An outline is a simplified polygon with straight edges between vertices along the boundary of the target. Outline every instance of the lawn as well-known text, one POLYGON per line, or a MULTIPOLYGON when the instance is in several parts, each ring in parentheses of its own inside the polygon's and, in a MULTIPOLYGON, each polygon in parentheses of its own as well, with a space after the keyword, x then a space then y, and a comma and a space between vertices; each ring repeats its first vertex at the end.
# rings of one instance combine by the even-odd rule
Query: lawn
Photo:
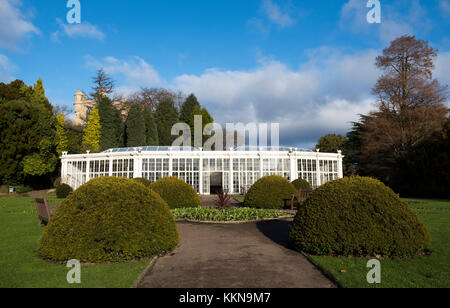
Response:
POLYGON ((240 195, 235 195, 237 196, 233 196, 236 201, 242 204, 244 203, 245 197, 240 195))
MULTIPOLYGON (((133 263, 106 265, 82 266, 81 273, 81 285, 69 285, 65 279, 69 269, 62 265, 47 263, 39 258, 37 248, 42 229, 37 226, 36 209, 32 198, 22 198, 0 197, 0 288, 10 287, 17 288, 130 288, 150 261, 141 261, 133 263)), ((58 203, 56 199, 50 198, 49 203, 58 203)))
MULTIPOLYGON (((66 280, 66 276, 69 269, 63 265, 51 264, 40 259, 38 255, 37 246, 42 229, 38 227, 35 206, 31 198, 22 198, 0 197, 0 288, 9 287, 77 288, 120 287, 130 287, 150 261, 142 261, 134 263, 107 265, 83 266, 81 274, 82 285, 69 285, 66 280)), ((382 273, 382 283, 378 285, 369 285, 366 280, 367 270, 366 265, 368 260, 359 258, 310 257, 313 262, 330 275, 343 287, 450 287, 450 201, 406 199, 410 206, 426 226, 432 237, 432 255, 414 259, 381 259, 382 273)), ((55 203, 59 200, 50 198, 50 203, 55 203)))
POLYGON ((366 266, 368 260, 359 258, 345 258, 323 257, 314 256, 310 257, 313 262, 326 272, 335 278, 335 279, 341 286, 351 288, 370 288, 374 287, 385 288, 450 288, 450 201, 430 200, 404 199, 408 203, 413 211, 417 214, 420 220, 424 223, 432 238, 432 242, 431 246, 432 254, 429 256, 413 259, 380 259, 381 263, 382 281, 380 285, 371 285, 367 283, 366 276, 369 270, 366 266))

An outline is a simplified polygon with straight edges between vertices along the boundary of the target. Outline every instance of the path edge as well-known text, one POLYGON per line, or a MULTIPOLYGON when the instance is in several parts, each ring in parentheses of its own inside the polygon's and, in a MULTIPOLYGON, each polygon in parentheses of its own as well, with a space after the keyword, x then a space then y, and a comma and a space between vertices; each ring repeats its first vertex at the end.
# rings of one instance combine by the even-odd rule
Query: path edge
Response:
POLYGON ((346 288, 336 279, 334 275, 333 275, 328 271, 320 265, 315 262, 309 255, 303 252, 299 252, 300 254, 304 256, 307 261, 308 261, 315 267, 327 278, 333 283, 335 284, 337 288, 342 289, 346 288))
POLYGON ((159 256, 155 256, 150 262, 147 266, 142 272, 138 278, 133 284, 131 287, 132 289, 136 289, 140 287, 139 286, 143 281, 146 276, 151 272, 156 263, 159 258, 159 256))

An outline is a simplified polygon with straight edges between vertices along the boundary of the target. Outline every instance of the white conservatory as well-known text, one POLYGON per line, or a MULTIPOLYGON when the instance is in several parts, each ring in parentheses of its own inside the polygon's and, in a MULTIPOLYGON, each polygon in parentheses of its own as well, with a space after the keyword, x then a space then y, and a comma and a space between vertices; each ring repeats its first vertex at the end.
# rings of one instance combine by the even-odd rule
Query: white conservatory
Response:
POLYGON ((121 148, 108 150, 102 153, 69 155, 66 151, 62 156, 62 182, 67 184, 76 189, 91 179, 104 176, 135 178, 145 178, 153 182, 163 177, 174 176, 182 179, 194 187, 199 194, 213 194, 219 192, 222 188, 236 195, 253 184, 260 178, 269 175, 279 175, 291 181, 300 178, 307 180, 312 186, 319 186, 329 181, 343 177, 343 157, 340 151, 336 153, 325 153, 299 150, 295 148, 277 147, 240 147, 230 151, 204 151, 200 149, 188 147, 139 147, 135 148, 121 148))

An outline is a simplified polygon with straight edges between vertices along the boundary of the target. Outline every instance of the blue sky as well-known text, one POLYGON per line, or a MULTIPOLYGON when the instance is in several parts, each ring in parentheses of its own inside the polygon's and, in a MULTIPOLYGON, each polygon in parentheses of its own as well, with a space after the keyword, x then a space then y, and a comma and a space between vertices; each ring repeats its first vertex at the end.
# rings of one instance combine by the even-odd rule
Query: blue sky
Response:
POLYGON ((69 25, 66 20, 66 0, 52 1, 0 0, 0 82, 8 82, 17 78, 31 85, 39 77, 43 78, 48 96, 53 104, 72 107, 74 93, 79 89, 89 92, 94 71, 101 66, 117 80, 118 92, 126 95, 143 87, 166 87, 197 95, 201 103, 209 109, 218 122, 279 122, 281 126, 281 143, 309 147, 324 133, 345 133, 359 114, 373 109, 374 98, 369 93, 380 73, 374 66, 374 59, 391 40, 401 35, 410 34, 429 41, 432 46, 439 49, 435 75, 444 84, 450 84, 450 0, 381 0, 382 24, 368 24, 366 15, 370 9, 366 7, 367 0, 326 1, 226 0, 161 0, 137 1, 80 0, 82 11, 80 25, 69 25))

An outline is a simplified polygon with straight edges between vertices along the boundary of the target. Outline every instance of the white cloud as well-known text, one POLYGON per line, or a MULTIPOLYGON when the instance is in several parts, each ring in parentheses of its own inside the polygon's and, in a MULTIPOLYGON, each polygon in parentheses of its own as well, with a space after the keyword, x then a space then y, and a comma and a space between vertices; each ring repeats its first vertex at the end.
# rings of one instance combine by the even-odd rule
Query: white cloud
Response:
POLYGON ((202 104, 212 111, 218 122, 279 122, 281 126, 281 139, 283 143, 288 144, 311 143, 323 134, 330 132, 345 133, 351 126, 350 122, 358 120, 360 113, 366 113, 372 108, 373 100, 370 95, 370 90, 376 81, 378 73, 374 68, 375 51, 369 51, 352 55, 341 55, 328 49, 328 54, 323 51, 317 51, 309 62, 296 71, 279 62, 273 61, 264 64, 252 71, 226 71, 214 69, 208 70, 200 75, 182 75, 175 79, 172 86, 178 88, 187 93, 195 93, 202 104))
POLYGON ((262 11, 269 20, 273 23, 283 28, 292 26, 294 23, 294 21, 287 11, 283 11, 280 7, 280 6, 270 0, 263 0, 262 6, 261 9, 262 11))
POLYGON ((121 60, 114 57, 107 57, 99 61, 88 55, 85 59, 88 66, 96 69, 103 68, 107 74, 119 77, 124 80, 123 81, 122 85, 117 88, 117 92, 124 95, 128 95, 139 90, 142 87, 157 87, 162 85, 163 81, 156 70, 149 64, 141 58, 136 56, 126 60, 121 60))
POLYGON ((350 54, 341 54, 338 50, 331 48, 321 48, 310 52, 308 61, 298 68, 294 69, 278 61, 265 59, 253 70, 223 70, 214 68, 206 70, 201 74, 189 74, 181 75, 168 82, 163 80, 152 66, 141 58, 135 57, 125 60, 109 57, 98 61, 90 57, 86 58, 88 65, 97 68, 101 66, 114 77, 123 79, 119 90, 128 95, 143 86, 152 87, 165 87, 181 90, 185 93, 195 93, 202 105, 208 108, 219 123, 277 122, 281 124, 281 142, 285 144, 300 145, 311 145, 322 135, 328 133, 346 133, 351 126, 350 122, 359 120, 358 114, 365 113, 372 109, 374 101, 370 94, 379 74, 373 65, 377 53, 373 49, 350 54))
POLYGON ((25 15, 21 12, 20 8, 22 4, 20 0, 0 0, 0 47, 4 47, 13 50, 18 46, 16 46, 19 41, 33 34, 40 34, 39 29, 31 23, 25 15))
POLYGON ((364 1, 356 0, 350 0, 342 6, 340 14, 340 24, 341 28, 345 28, 350 30, 354 32, 362 32, 369 31, 370 28, 366 18, 367 14, 366 4, 364 1))
POLYGON ((443 85, 450 85, 450 72, 448 69, 450 66, 450 51, 445 51, 447 52, 439 52, 438 56, 435 63, 434 78, 438 79, 439 82, 443 85))
POLYGON ((450 18, 450 2, 447 0, 440 0, 439 3, 439 7, 443 16, 447 18, 450 18))
POLYGON ((10 60, 4 55, 0 54, 0 82, 9 82, 13 80, 14 79, 11 74, 16 70, 16 66, 10 62, 10 60))
POLYGON ((300 10, 296 9, 291 5, 282 7, 271 0, 262 0, 260 9, 259 10, 259 16, 251 18, 247 22, 247 26, 251 29, 261 34, 266 37, 270 34, 271 29, 274 25, 281 29, 290 27, 294 25, 296 21, 300 14, 300 10))
POLYGON ((414 34, 414 30, 413 29, 409 24, 402 22, 391 21, 387 20, 382 23, 380 27, 380 31, 379 36, 382 42, 388 43, 403 35, 410 35, 414 34))
POLYGON ((340 25, 341 29, 346 29, 357 34, 363 34, 370 38, 375 38, 379 39, 384 43, 388 43, 399 36, 406 35, 413 35, 430 31, 432 28, 433 21, 428 18, 426 9, 422 6, 418 0, 404 1, 397 1, 395 4, 381 1, 381 24, 368 24, 366 17, 369 10, 366 6, 367 1, 355 0, 350 0, 341 7, 339 26, 340 25))
POLYGON ((265 24, 262 19, 258 18, 254 17, 256 18, 251 18, 251 19, 247 21, 247 26, 251 29, 252 29, 266 37, 270 32, 270 27, 266 25, 265 24))
POLYGON ((101 41, 105 40, 105 34, 100 30, 99 30, 97 26, 93 25, 88 22, 84 22, 79 24, 64 24, 61 20, 57 19, 57 21, 60 26, 60 30, 57 31, 51 34, 51 39, 56 42, 59 42, 61 36, 66 36, 70 38, 74 38, 76 37, 94 39, 101 41))

